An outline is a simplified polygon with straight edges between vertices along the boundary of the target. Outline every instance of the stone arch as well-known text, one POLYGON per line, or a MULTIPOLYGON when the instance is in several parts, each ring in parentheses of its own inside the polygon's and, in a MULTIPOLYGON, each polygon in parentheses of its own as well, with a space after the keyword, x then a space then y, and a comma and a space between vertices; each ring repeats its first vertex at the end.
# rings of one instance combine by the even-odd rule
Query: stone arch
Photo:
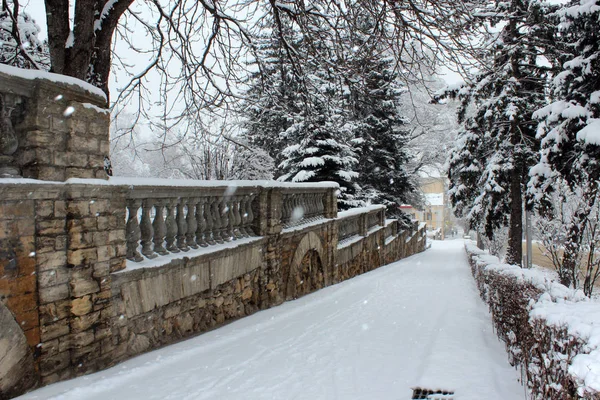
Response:
POLYGON ((34 366, 33 357, 23 331, 8 308, 4 304, 0 302, 0 399, 8 399, 23 393, 27 390, 36 385, 36 374, 34 366))
POLYGON ((322 260, 324 252, 322 242, 318 235, 313 232, 308 232, 302 239, 298 245, 291 260, 289 271, 286 282, 286 300, 294 299, 321 288, 325 286, 325 273, 322 260))

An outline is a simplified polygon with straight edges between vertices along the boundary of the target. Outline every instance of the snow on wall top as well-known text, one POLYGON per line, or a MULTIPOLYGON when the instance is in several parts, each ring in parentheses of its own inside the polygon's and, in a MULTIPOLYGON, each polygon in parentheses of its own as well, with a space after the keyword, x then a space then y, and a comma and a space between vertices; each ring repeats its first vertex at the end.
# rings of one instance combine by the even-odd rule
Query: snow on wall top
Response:
MULTIPOLYGON (((214 180, 206 181, 198 180, 176 179, 144 178, 122 177, 110 177, 107 183, 111 185, 146 186, 167 186, 200 187, 221 187, 225 186, 246 187, 251 187, 286 188, 321 188, 325 189, 330 188, 339 188, 338 184, 334 182, 323 182, 301 183, 282 182, 270 180, 214 180)), ((76 182, 72 179, 67 182, 80 183, 85 182, 76 182)), ((88 181, 79 178, 77 181, 88 181)))
POLYGON ((363 214, 368 212, 373 211, 384 209, 386 208, 385 205, 372 205, 364 207, 356 208, 355 208, 340 212, 338 212, 338 218, 345 218, 363 214))
POLYGON ((27 178, 0 178, 0 184, 80 184, 114 186, 145 186, 176 187, 255 187, 278 188, 304 188, 335 189, 340 188, 338 184, 334 182, 297 183, 262 180, 215 180, 207 181, 197 180, 175 179, 149 178, 110 177, 109 180, 97 179, 93 179, 71 178, 63 182, 38 180, 27 178))
POLYGON ((75 86, 92 94, 100 97, 106 100, 106 95, 102 90, 88 83, 73 77, 37 70, 23 69, 3 64, 0 64, 0 73, 18 77, 23 79, 32 80, 40 79, 49 81, 59 83, 75 86))

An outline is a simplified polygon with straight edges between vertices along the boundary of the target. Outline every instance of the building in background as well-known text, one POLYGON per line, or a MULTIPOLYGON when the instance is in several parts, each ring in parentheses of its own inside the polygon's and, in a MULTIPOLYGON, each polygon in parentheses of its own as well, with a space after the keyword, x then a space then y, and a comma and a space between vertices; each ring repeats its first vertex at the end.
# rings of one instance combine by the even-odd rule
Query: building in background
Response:
POLYGON ((447 178, 439 176, 430 176, 421 178, 421 188, 425 202, 423 209, 417 209, 409 205, 400 206, 402 210, 420 222, 426 222, 428 232, 436 232, 435 238, 443 240, 453 229, 454 225, 452 212, 447 199, 447 178))

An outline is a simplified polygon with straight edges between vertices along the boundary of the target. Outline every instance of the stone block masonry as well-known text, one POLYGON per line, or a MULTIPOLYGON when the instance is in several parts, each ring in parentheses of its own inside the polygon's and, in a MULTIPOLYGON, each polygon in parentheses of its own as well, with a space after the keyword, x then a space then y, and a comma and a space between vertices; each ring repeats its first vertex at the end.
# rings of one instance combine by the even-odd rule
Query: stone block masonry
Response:
MULTIPOLYGON (((156 187, 153 193, 155 209, 137 210, 130 202, 138 196, 136 187, 129 186, 76 183, 58 184, 39 182, 35 183, 4 183, 0 185, 0 249, 2 256, 0 283, 0 298, 19 328, 20 337, 11 330, 12 340, 26 343, 22 358, 10 368, 0 368, 14 371, 2 393, 12 393, 103 369, 135 355, 214 328, 236 319, 299 297, 324 287, 350 278, 424 249, 424 226, 401 231, 394 220, 382 226, 384 208, 357 209, 351 217, 340 216, 327 206, 315 208, 312 216, 283 229, 279 210, 290 208, 285 202, 297 202, 293 196, 282 196, 280 192, 293 189, 252 186, 239 189, 239 201, 210 199, 226 199, 229 187, 156 187), (153 215, 180 223, 179 228, 169 224, 174 245, 168 258, 151 254, 142 263, 134 253, 127 261, 128 246, 137 242, 131 236, 142 237, 141 248, 145 245, 138 225, 146 229, 161 222, 144 220, 153 215), (172 200, 179 193, 201 204, 200 192, 207 196, 206 204, 217 204, 214 208, 196 208, 197 213, 190 215, 194 202, 187 201, 187 217, 177 215, 172 200), (239 218, 236 210, 245 208, 246 192, 252 192, 252 218, 239 218), (222 213, 221 204, 233 210, 227 219, 203 215, 202 211, 222 213), (200 242, 219 238, 221 244, 190 247, 184 250, 188 243, 200 242), (197 229, 182 233, 184 219, 197 229), (32 379, 23 383, 24 369, 15 365, 26 366, 32 379), (350 233, 341 243, 337 237, 340 231, 350 233), (236 227, 253 235, 236 235, 236 227), (172 206, 170 214, 163 212, 164 203, 172 206), (176 248, 177 237, 186 239, 176 248)), ((336 188, 314 189, 327 200, 336 188)), ((154 232, 154 248, 170 238, 168 232, 158 240, 154 232)), ((314 199, 303 195, 312 205, 314 199)))
POLYGON ((3 154, 0 149, 0 172, 7 167, 15 168, 19 176, 48 181, 64 181, 70 178, 86 178, 107 179, 104 169, 104 159, 109 153, 109 134, 110 112, 103 108, 107 100, 98 94, 88 91, 77 85, 61 82, 51 79, 29 79, 0 72, 0 104, 6 113, 10 109, 10 130, 16 137, 17 149, 11 149, 10 154, 3 154))
POLYGON ((40 183, 31 185, 25 184, 0 185, 0 219, 3 228, 0 232, 1 257, 0 262, 0 299, 12 313, 16 322, 20 325, 32 355, 38 383, 45 384, 96 370, 111 363, 112 359, 99 357, 96 351, 110 338, 112 331, 110 324, 114 313, 111 303, 111 272, 125 268, 125 218, 124 193, 117 188, 107 191, 103 186, 83 185, 61 185, 40 183))

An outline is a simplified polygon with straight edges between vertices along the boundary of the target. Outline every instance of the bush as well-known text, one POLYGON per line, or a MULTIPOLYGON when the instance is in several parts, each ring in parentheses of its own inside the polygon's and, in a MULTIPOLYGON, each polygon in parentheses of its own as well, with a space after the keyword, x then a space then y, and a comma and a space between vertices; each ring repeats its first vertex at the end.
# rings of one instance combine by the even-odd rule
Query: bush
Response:
POLYGON ((488 304, 497 334, 505 343, 511 364, 521 367, 524 382, 530 391, 531 399, 550 400, 585 399, 600 399, 600 357, 596 350, 600 342, 600 312, 589 312, 600 308, 598 302, 591 301, 580 291, 569 289, 553 280, 548 272, 534 269, 530 270, 499 263, 498 259, 468 244, 467 249, 473 275, 483 300, 488 304))

